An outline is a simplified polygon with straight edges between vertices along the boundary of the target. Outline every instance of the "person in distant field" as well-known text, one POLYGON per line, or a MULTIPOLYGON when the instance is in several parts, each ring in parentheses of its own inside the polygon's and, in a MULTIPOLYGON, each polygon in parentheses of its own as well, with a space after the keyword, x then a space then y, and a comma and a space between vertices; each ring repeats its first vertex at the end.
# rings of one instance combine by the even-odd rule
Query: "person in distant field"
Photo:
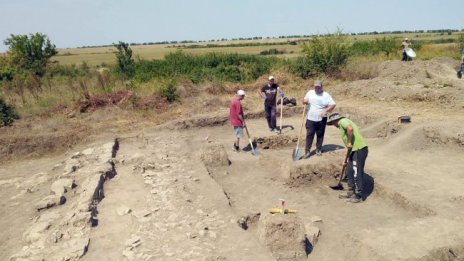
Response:
POLYGON ((409 61, 410 59, 406 52, 406 49, 410 47, 411 44, 408 38, 405 38, 401 45, 403 49, 403 52, 402 61, 409 61))
POLYGON ((241 103, 241 99, 242 101, 245 97, 245 91, 239 89, 233 99, 231 100, 229 110, 230 108, 229 115, 230 123, 234 129, 235 141, 234 140, 233 150, 237 152, 241 151, 240 150, 239 144, 240 142, 240 138, 243 137, 243 129, 245 126, 243 109, 241 103))
POLYGON ((327 125, 332 125, 338 128, 342 137, 342 139, 347 149, 351 151, 347 159, 343 163, 344 167, 346 164, 346 175, 349 189, 347 193, 339 195, 339 198, 345 199, 349 202, 354 203, 362 202, 364 198, 363 191, 364 168, 368 153, 368 147, 360 133, 358 126, 352 121, 334 112, 328 115, 327 125))
POLYGON ((464 47, 461 52, 462 57, 461 58, 461 63, 459 71, 457 73, 458 78, 461 79, 462 77, 463 72, 464 74, 464 47))
POLYGON ((314 84, 314 89, 307 92, 302 103, 309 106, 306 121, 306 126, 307 132, 306 139, 305 154, 302 158, 309 158, 313 140, 316 134, 316 155, 320 156, 322 153, 322 148, 326 125, 327 119, 327 113, 331 112, 336 106, 336 104, 328 92, 323 91, 323 85, 320 80, 316 80, 314 84))

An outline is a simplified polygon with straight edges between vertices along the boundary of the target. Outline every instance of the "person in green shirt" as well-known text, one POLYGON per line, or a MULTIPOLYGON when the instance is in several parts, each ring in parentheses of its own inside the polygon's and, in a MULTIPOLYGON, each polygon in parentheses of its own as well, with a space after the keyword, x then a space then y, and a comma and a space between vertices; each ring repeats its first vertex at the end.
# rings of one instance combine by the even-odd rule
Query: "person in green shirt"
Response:
POLYGON ((327 125, 332 125, 338 128, 342 137, 342 139, 347 149, 351 151, 349 155, 343 163, 346 167, 346 174, 349 190, 346 194, 342 194, 338 197, 343 198, 352 203, 358 203, 364 200, 363 190, 364 168, 368 153, 368 147, 364 139, 361 135, 358 126, 351 120, 342 116, 338 113, 334 112, 328 116, 327 125))

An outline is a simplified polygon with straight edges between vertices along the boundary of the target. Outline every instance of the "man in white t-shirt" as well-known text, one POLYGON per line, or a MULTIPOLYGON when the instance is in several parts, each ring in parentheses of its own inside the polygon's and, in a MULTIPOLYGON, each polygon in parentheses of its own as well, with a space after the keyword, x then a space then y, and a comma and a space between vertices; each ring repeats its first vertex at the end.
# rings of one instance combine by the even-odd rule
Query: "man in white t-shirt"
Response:
POLYGON ((327 92, 323 91, 323 85, 321 81, 317 80, 314 84, 314 89, 307 92, 302 103, 310 106, 307 114, 306 123, 306 127, 307 131, 306 140, 305 154, 302 158, 309 158, 310 152, 315 133, 316 135, 316 155, 320 156, 322 153, 322 147, 325 131, 327 120, 327 114, 335 108, 336 104, 332 98, 327 92))

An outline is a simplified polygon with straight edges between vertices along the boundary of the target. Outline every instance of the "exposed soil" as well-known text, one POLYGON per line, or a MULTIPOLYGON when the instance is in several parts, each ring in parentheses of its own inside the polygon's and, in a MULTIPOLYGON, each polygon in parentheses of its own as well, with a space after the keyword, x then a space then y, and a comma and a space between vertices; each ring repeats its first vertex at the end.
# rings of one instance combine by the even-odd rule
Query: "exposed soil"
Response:
MULTIPOLYGON (((282 135, 269 132, 261 110, 249 113, 247 125, 261 155, 253 156, 247 148, 239 153, 232 151, 233 132, 227 121, 227 110, 179 119, 154 127, 143 127, 115 137, 111 130, 102 129, 101 141, 86 144, 65 154, 38 158, 26 161, 11 161, 0 166, 0 230, 0 260, 200 260, 464 260, 464 193, 462 187, 464 164, 464 120, 463 93, 464 81, 455 80, 454 61, 445 59, 407 63, 387 62, 376 65, 379 69, 374 78, 341 84, 327 88, 337 102, 337 110, 357 123, 369 146, 365 182, 365 202, 352 204, 338 198, 338 192, 327 187, 336 183, 346 151, 336 128, 327 126, 322 156, 313 155, 308 159, 294 161, 292 157, 301 124, 301 107, 285 107, 282 135), (270 208, 280 208, 283 200, 285 209, 297 212, 270 214, 270 208), (398 123, 400 115, 411 115, 411 123, 398 123)), ((246 148, 248 141, 245 137, 240 146, 246 148)), ((299 144, 302 150, 305 135, 299 144)))

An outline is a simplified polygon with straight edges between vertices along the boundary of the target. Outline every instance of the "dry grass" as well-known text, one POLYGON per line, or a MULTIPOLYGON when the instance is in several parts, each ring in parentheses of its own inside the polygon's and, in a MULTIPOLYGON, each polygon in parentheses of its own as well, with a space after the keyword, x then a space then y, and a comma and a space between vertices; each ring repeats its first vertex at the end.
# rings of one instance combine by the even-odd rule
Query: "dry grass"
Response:
MULTIPOLYGON (((197 55, 205 54, 210 52, 229 53, 254 54, 258 54, 262 51, 272 48, 286 51, 286 54, 280 55, 278 56, 287 57, 296 56, 302 49, 296 45, 284 45, 260 46, 232 47, 197 48, 192 49, 172 48, 168 48, 167 45, 155 45, 135 46, 131 46, 133 53, 133 57, 147 60, 156 59, 163 59, 165 55, 180 50, 186 53, 197 55)), ((113 64, 116 62, 115 53, 116 49, 112 47, 101 47, 97 48, 87 48, 65 49, 59 50, 59 54, 52 59, 64 65, 79 64, 85 61, 89 65, 93 66, 100 65, 103 63, 109 64, 113 64)))
POLYGON ((459 48, 457 44, 453 43, 448 43, 450 44, 443 44, 423 45, 422 47, 417 53, 418 58, 424 60, 428 60, 437 57, 449 57, 454 59, 458 59, 461 57, 459 48))

